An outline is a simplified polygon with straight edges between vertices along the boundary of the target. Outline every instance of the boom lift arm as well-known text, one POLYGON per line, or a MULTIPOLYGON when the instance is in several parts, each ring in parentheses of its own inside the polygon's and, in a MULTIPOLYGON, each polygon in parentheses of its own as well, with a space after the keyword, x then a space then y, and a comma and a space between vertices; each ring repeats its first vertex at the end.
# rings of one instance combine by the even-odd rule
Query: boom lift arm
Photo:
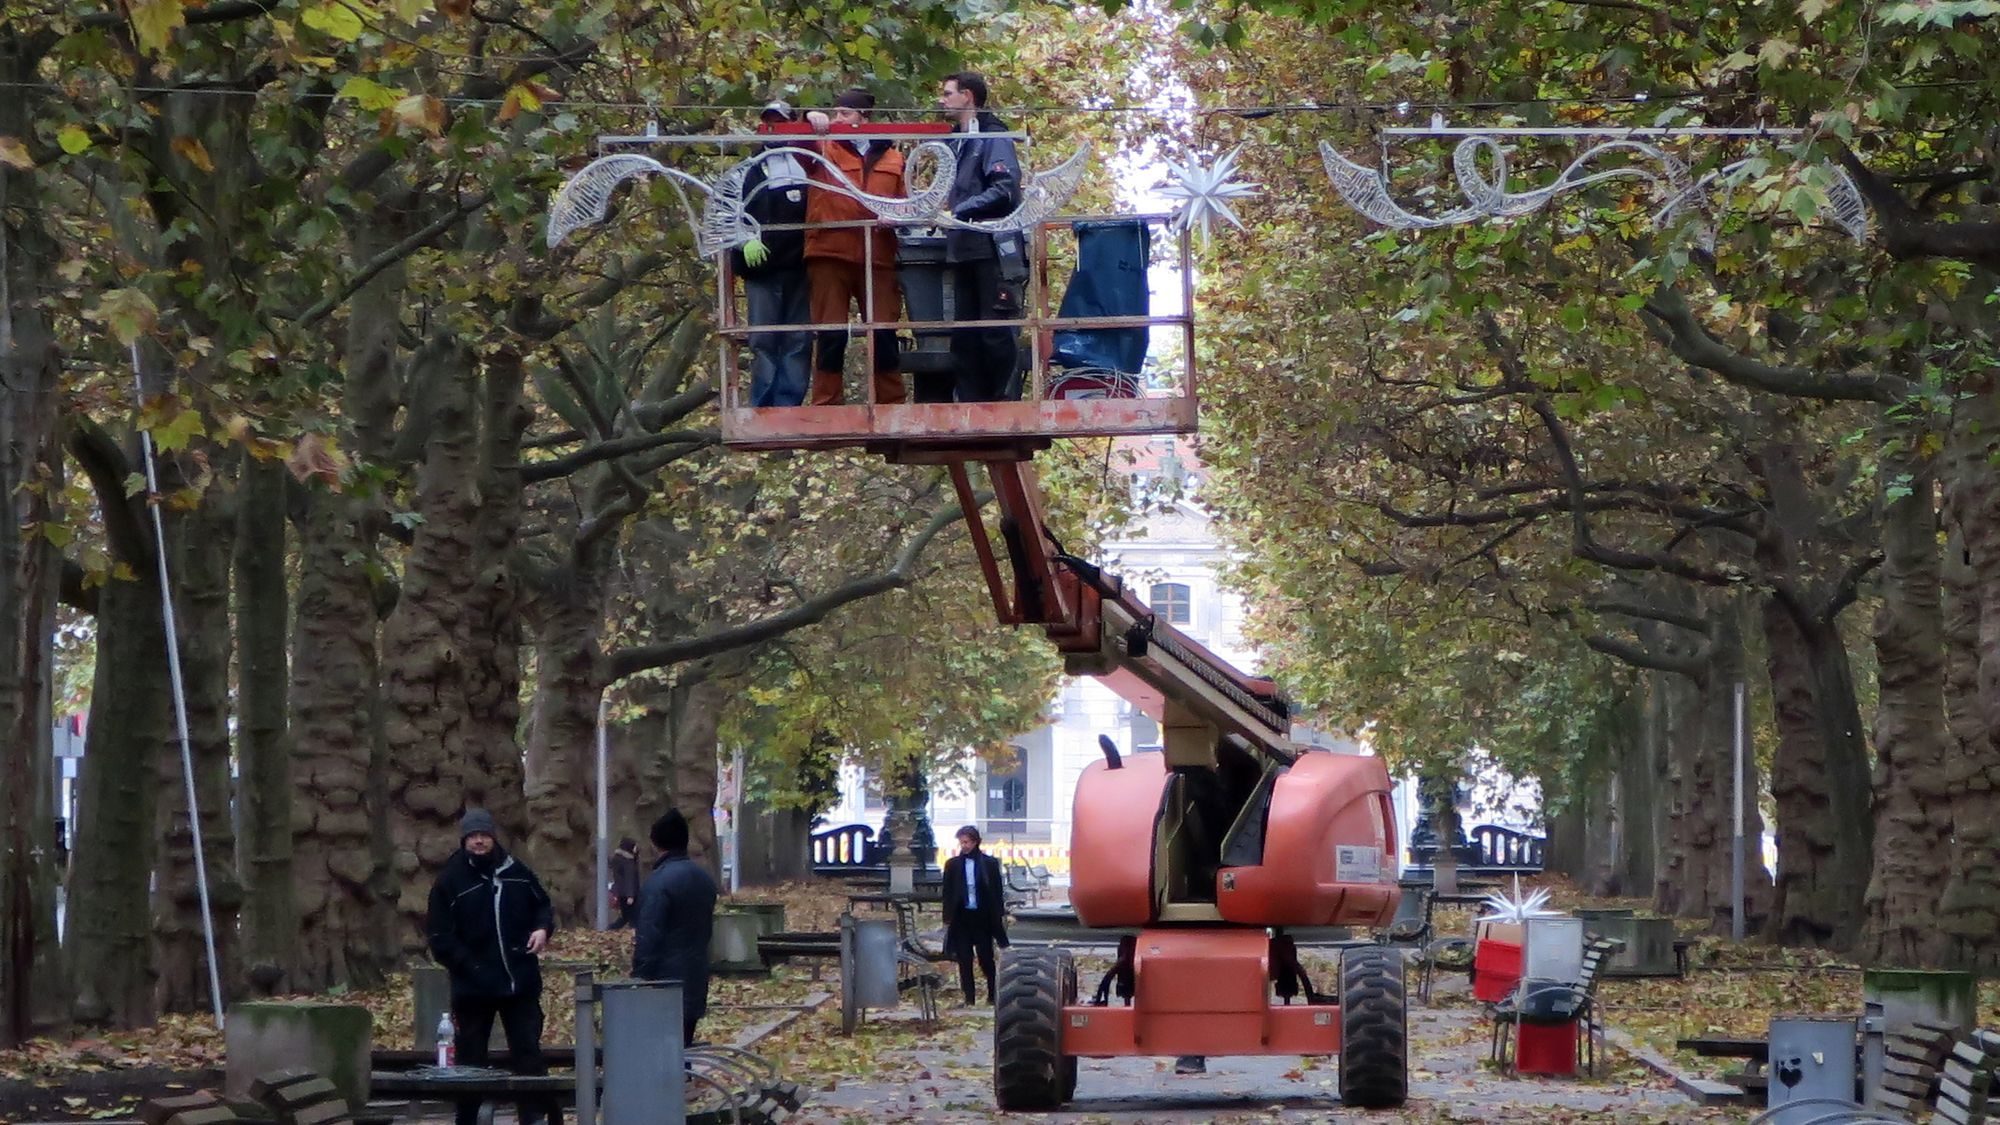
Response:
POLYGON ((1217 768, 1219 749, 1233 748, 1264 764, 1290 765, 1298 754, 1289 737, 1290 711, 1271 679, 1248 676, 1159 617, 1115 576, 1064 551, 1044 522, 1042 496, 1031 463, 1023 459, 983 459, 999 508, 999 530, 1013 579, 1010 590, 976 502, 964 459, 950 462, 950 470, 999 619, 1004 624, 1039 625, 1064 655, 1067 673, 1094 676, 1160 723, 1168 768, 1217 768))

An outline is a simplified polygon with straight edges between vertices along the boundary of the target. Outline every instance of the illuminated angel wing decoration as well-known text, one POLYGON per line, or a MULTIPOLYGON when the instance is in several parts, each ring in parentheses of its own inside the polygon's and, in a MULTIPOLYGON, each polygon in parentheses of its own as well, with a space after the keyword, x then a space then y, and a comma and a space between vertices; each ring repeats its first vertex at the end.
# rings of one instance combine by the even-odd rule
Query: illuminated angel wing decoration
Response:
POLYGON ((1462 223, 1483 216, 1485 212, 1475 207, 1459 207, 1436 216, 1424 216, 1404 209, 1390 196, 1386 179, 1378 170, 1352 162, 1339 153, 1329 142, 1322 141, 1319 146, 1328 175, 1338 193, 1358 212, 1377 223, 1396 229, 1429 229, 1462 223))
POLYGON ((1825 215, 1828 220, 1838 226, 1855 242, 1864 243, 1869 239, 1871 231, 1870 210, 1858 188, 1845 168, 1829 164, 1831 177, 1825 188, 1828 199, 1828 208, 1825 215))
POLYGON ((697 178, 667 166, 648 156, 637 154, 611 154, 596 159, 572 176, 558 191, 551 203, 546 239, 552 249, 574 231, 604 221, 614 192, 626 181, 647 174, 664 177, 672 185, 706 255, 715 251, 705 245, 710 239, 708 216, 716 210, 711 206, 698 216, 683 185, 695 187, 706 196, 712 196, 710 186, 697 178))
POLYGON ((1028 230, 1044 222, 1064 207, 1080 188, 1093 148, 1085 143, 1070 157, 1054 167, 1029 175, 1023 189, 1021 203, 1010 214, 991 220, 962 220, 948 217, 939 219, 939 225, 995 233, 1028 230))
POLYGON ((1576 158, 1548 185, 1528 192, 1508 193, 1507 152, 1493 138, 1476 136, 1465 139, 1453 151, 1454 174, 1470 206, 1492 217, 1512 217, 1538 210, 1557 195, 1602 182, 1619 179, 1638 179, 1651 183, 1656 193, 1675 200, 1683 196, 1691 182, 1686 164, 1660 148, 1635 141, 1612 141, 1593 147, 1576 158), (1624 152, 1660 164, 1658 172, 1642 163, 1631 163, 1588 174, 1582 170, 1602 156, 1624 152), (1482 154, 1492 161, 1490 179, 1479 163, 1482 154))
MULTIPOLYGON (((801 159, 815 163, 826 170, 832 178, 815 180, 813 187, 833 191, 853 199, 879 218, 895 221, 925 220, 943 207, 956 173, 957 161, 949 146, 935 141, 927 141, 915 146, 910 155, 910 164, 929 166, 929 176, 906 197, 887 197, 867 193, 847 179, 836 164, 818 152, 802 148, 784 150, 801 159)), ((765 153, 745 164, 773 154, 765 153)))

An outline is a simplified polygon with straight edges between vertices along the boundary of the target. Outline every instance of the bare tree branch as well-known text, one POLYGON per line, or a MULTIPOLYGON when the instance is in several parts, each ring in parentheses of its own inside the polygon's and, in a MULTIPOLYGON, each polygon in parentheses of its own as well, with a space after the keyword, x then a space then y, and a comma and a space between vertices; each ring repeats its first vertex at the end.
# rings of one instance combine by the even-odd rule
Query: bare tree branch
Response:
POLYGON ((1707 620, 1698 615, 1671 608, 1648 603, 1630 602, 1606 598, 1586 601, 1585 608, 1593 612, 1634 617, 1661 622, 1706 635, 1709 628, 1707 620))
MULTIPOLYGON (((850 579, 806 601, 773 615, 685 639, 618 650, 608 658, 610 683, 641 671, 661 668, 763 643, 790 631, 817 623, 845 605, 911 584, 921 554, 938 535, 964 517, 959 504, 940 508, 907 543, 887 570, 850 579)), ((980 493, 977 498, 982 505, 990 498, 990 493, 980 493)))
MULTIPOLYGON (((1924 258, 1956 259, 2000 269, 2000 222, 1942 222, 1925 219, 1886 179, 1869 169, 1844 143, 1836 148, 1836 155, 1875 214, 1882 247, 1893 257, 1904 260, 1924 258)), ((1957 177, 1948 177, 1939 182, 1951 182, 1957 177)), ((1988 178, 1979 174, 1972 179, 1988 178)))
POLYGON ((1761 362, 1716 339, 1702 326, 1683 296, 1663 285, 1642 309, 1658 340, 1680 359, 1693 366, 1710 371, 1735 384, 1771 393, 1804 398, 1892 403, 1918 395, 1920 388, 1899 376, 1875 372, 1824 372, 1796 366, 1778 366, 1761 362))
POLYGON ((484 207, 491 198, 490 193, 481 193, 453 205, 431 223, 378 254, 336 290, 293 318, 302 327, 309 327, 328 316, 382 271, 413 254, 471 214, 484 207))
POLYGON ((655 434, 634 435, 597 442, 582 449, 548 461, 524 463, 519 467, 524 483, 537 483, 562 477, 599 462, 672 445, 684 446, 677 456, 719 444, 719 432, 674 430, 655 434))
POLYGON ((1587 634, 1583 638, 1585 644, 1593 650, 1635 667, 1681 675, 1700 682, 1705 676, 1708 664, 1703 652, 1687 655, 1661 653, 1630 642, 1600 634, 1587 634))

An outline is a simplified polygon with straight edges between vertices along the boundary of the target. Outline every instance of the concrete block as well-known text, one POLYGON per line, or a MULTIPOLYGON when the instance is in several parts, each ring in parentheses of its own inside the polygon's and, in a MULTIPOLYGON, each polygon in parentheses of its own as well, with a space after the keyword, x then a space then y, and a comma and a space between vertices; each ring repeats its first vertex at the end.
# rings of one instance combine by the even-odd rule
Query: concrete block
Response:
POLYGON ((313 1001, 257 1001, 235 1004, 228 1012, 225 1034, 225 1094, 233 1098, 249 1095, 256 1078, 284 1068, 304 1068, 329 1081, 350 1106, 367 1105, 373 1018, 364 1006, 313 1001))

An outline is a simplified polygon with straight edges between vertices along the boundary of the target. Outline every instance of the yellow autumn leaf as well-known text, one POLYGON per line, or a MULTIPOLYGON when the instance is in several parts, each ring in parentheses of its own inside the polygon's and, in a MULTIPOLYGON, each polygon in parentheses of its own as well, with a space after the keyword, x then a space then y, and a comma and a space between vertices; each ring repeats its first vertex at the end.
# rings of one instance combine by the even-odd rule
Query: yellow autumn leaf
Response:
POLYGON ((517 98, 521 109, 531 112, 538 111, 542 105, 541 97, 532 84, 524 84, 513 87, 509 92, 517 98))
POLYGON ((125 0, 125 7, 139 45, 147 54, 158 54, 167 46, 174 29, 185 26, 184 0, 125 0))
POLYGON ((32 169, 35 165, 24 144, 17 138, 10 136, 0 136, 0 162, 12 167, 25 170, 32 169))
POLYGON ((143 291, 129 288, 108 291, 95 307, 85 312, 87 318, 105 325, 121 344, 130 345, 150 331, 158 319, 157 307, 143 291))
POLYGON ((77 124, 64 125, 58 132, 57 137, 58 144, 65 152, 72 155, 80 154, 92 147, 92 141, 84 129, 77 124))
POLYGON ((336 95, 336 100, 353 100, 364 110, 377 111, 393 108, 404 96, 400 90, 385 86, 365 77, 356 76, 347 80, 336 95))
POLYGON ((214 163, 200 140, 190 136, 175 136, 170 143, 172 151, 200 170, 206 173, 214 172, 214 163))
POLYGON ((360 17, 349 5, 338 0, 330 1, 302 10, 300 17, 305 24, 333 38, 344 41, 352 41, 362 34, 364 26, 360 17))

